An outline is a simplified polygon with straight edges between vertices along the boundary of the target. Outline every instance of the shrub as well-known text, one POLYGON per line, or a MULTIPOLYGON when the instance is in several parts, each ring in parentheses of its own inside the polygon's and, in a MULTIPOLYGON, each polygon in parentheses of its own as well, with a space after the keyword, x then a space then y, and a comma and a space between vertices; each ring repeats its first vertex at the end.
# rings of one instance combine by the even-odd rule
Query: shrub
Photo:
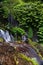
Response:
POLYGON ((40 27, 38 32, 39 42, 42 43, 43 43, 43 27, 40 27))
POLYGON ((19 25, 22 26, 24 27, 22 28, 26 27, 30 27, 28 26, 31 25, 35 28, 38 28, 38 25, 41 19, 40 20, 41 15, 41 11, 40 13, 41 8, 41 4, 39 3, 30 3, 22 5, 21 5, 14 7, 14 13, 13 13, 15 18, 19 21, 19 25))
MULTIPOLYGON (((6 18, 6 17, 8 17, 9 13, 11 13, 14 16, 14 19, 18 20, 19 21, 19 25, 18 26, 20 26, 23 29, 28 32, 29 27, 32 27, 32 28, 34 31, 38 31, 36 33, 39 32, 38 34, 38 37, 40 37, 40 32, 42 31, 40 30, 41 25, 43 27, 42 23, 43 24, 43 4, 41 2, 34 2, 34 3, 30 2, 28 3, 21 4, 20 2, 22 2, 22 0, 18 0, 18 2, 16 2, 17 0, 16 1, 15 0, 11 0, 11 1, 9 0, 6 1, 6 0, 4 0, 4 2, 3 2, 4 17, 6 18), (14 4, 14 1, 16 2, 16 4, 14 4), (39 30, 41 31, 39 32, 39 30), (10 5, 12 5, 10 6, 10 5), (15 5, 17 5, 15 6, 15 5), (20 3, 20 4, 19 4, 20 3), (18 5, 17 4, 18 4, 18 5)), ((34 34, 32 33, 32 34, 34 34)), ((41 35, 42 35, 42 34, 41 35)))
POLYGON ((11 32, 15 34, 16 33, 21 34, 19 35, 24 35, 25 33, 26 32, 22 29, 18 27, 14 27, 10 29, 11 32))
POLYGON ((33 37, 33 31, 31 27, 30 27, 28 31, 28 37, 31 38, 33 37))
POLYGON ((13 10, 13 7, 18 4, 19 4, 19 0, 3 0, 2 3, 2 7, 4 11, 3 14, 4 12, 3 17, 6 18, 7 18, 10 13, 12 14, 13 10))
MULTIPOLYGON (((17 19, 19 21, 19 26, 25 30, 28 30, 29 26, 32 27, 32 28, 34 31, 37 31, 36 33, 39 31, 39 28, 42 26, 43 27, 42 25, 42 22, 43 22, 43 4, 40 3, 40 2, 35 2, 35 3, 29 2, 28 4, 18 5, 13 8, 13 10, 14 12, 13 12, 14 18, 17 19), (42 22, 41 21, 42 21, 42 22)), ((40 30, 41 33, 41 30, 40 30)), ((39 34, 38 34, 39 35, 39 34)), ((39 37, 39 36, 38 37, 39 37)))

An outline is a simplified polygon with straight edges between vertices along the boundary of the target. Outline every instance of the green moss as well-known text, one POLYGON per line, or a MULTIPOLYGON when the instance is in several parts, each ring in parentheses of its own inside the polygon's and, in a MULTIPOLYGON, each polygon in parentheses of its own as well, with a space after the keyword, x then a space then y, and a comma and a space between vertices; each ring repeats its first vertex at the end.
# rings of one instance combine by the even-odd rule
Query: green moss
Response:
POLYGON ((37 58, 30 58, 25 55, 21 53, 18 55, 23 59, 29 62, 32 62, 33 65, 39 65, 36 59, 37 58))
POLYGON ((4 39, 2 38, 0 38, 0 42, 4 42, 4 39))

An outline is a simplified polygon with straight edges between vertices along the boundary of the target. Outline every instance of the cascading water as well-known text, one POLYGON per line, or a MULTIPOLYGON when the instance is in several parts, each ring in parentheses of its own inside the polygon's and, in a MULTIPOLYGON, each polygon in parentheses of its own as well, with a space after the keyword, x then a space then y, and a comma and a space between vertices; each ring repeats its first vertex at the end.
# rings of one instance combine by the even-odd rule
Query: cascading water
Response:
POLYGON ((9 32, 10 31, 5 30, 7 31, 5 31, 1 29, 0 30, 0 37, 4 39, 6 43, 7 42, 14 42, 14 38, 11 33, 10 35, 9 32))

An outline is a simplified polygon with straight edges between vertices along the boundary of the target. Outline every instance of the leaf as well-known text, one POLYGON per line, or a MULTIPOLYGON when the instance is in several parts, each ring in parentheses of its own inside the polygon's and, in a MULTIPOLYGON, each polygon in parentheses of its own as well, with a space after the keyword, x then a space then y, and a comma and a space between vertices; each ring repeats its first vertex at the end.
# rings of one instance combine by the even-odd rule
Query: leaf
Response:
POLYGON ((28 37, 31 38, 33 37, 33 31, 31 27, 30 26, 28 33, 28 37))

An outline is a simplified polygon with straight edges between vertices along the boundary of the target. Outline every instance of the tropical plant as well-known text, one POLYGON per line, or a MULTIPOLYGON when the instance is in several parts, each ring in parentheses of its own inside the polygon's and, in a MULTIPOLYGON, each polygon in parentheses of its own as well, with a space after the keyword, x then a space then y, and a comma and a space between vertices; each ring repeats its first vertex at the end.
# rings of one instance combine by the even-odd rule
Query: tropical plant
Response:
POLYGON ((43 26, 41 27, 40 27, 38 32, 39 42, 42 43, 43 43, 43 26))
MULTIPOLYGON (((29 30, 29 26, 32 27, 33 30, 36 31, 37 31, 36 34, 39 30, 39 29, 42 25, 43 28, 42 24, 43 20, 43 4, 42 4, 39 2, 34 2, 36 3, 29 2, 27 5, 26 3, 22 5, 18 5, 13 8, 13 12, 14 10, 13 14, 15 19, 19 21, 19 26, 25 30, 28 31, 29 30), (41 21, 42 21, 42 22, 41 23, 41 21)), ((32 31, 31 34, 33 35, 32 31)))
POLYGON ((21 35, 25 35, 25 31, 22 29, 18 27, 12 27, 10 30, 11 32, 15 34, 16 33, 20 34, 21 35))
POLYGON ((33 37, 33 31, 31 27, 30 27, 28 31, 28 37, 31 38, 33 37))
POLYGON ((23 2, 20 0, 3 0, 2 3, 2 7, 4 11, 4 17, 7 18, 10 12, 12 15, 13 11, 14 5, 15 7, 18 3, 19 4, 23 2))
POLYGON ((14 11, 13 15, 14 13, 14 18, 16 18, 19 22, 20 27, 21 26, 25 26, 23 28, 27 26, 27 28, 30 24, 31 25, 35 28, 38 28, 38 25, 41 19, 39 18, 41 17, 40 10, 41 4, 39 3, 30 3, 22 5, 21 5, 14 7, 14 11))
MULTIPOLYGON (((29 30, 29 27, 32 27, 32 30, 34 31, 34 30, 37 31, 36 33, 38 32, 41 26, 43 27, 42 23, 43 24, 43 4, 41 2, 38 1, 38 2, 35 2, 33 3, 33 2, 28 2, 28 3, 26 3, 21 0, 17 0, 15 1, 15 0, 4 0, 2 1, 2 5, 0 9, 0 12, 3 12, 3 13, 1 13, 0 18, 1 20, 3 20, 4 19, 5 20, 5 19, 8 19, 9 13, 14 17, 14 19, 16 19, 19 22, 19 25, 18 26, 23 29, 30 34, 28 31, 29 30), (2 17, 3 19, 1 19, 2 17), (3 16, 3 17, 2 16, 3 16), (42 21, 42 22, 41 22, 42 21)), ((33 32, 31 31, 31 33, 32 35, 30 37, 32 37, 33 36, 33 32)), ((38 35, 40 35, 38 34, 38 35)), ((4 22, 4 21, 3 21, 4 22)), ((39 36, 38 37, 39 37, 39 36)))

